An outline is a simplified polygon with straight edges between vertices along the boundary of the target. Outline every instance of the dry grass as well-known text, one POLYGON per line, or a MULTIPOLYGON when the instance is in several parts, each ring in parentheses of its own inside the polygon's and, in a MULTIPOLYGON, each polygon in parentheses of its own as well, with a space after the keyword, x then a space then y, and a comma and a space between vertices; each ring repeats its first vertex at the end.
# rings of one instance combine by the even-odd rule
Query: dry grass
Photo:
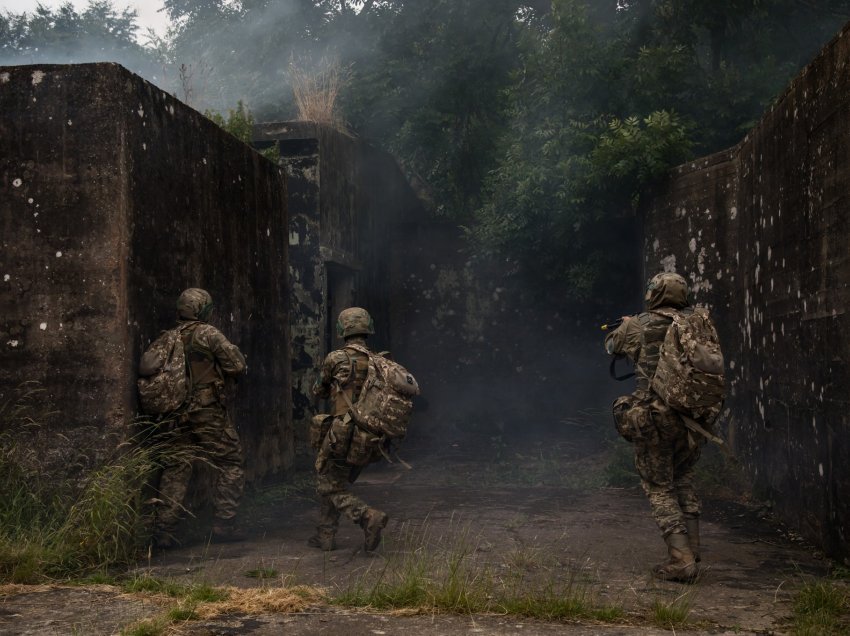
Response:
POLYGON ((297 119, 304 121, 310 121, 328 125, 341 132, 350 134, 339 108, 339 96, 351 79, 350 69, 342 66, 337 62, 324 58, 315 66, 311 66, 303 61, 290 60, 289 69, 290 80, 298 112, 297 119))
POLYGON ((199 604, 194 611, 201 619, 210 619, 220 615, 233 614, 245 614, 249 615, 266 614, 282 614, 300 612, 325 600, 325 594, 321 589, 307 586, 297 586, 281 588, 254 588, 246 589, 230 587, 224 589, 227 595, 227 599, 216 602, 199 604))

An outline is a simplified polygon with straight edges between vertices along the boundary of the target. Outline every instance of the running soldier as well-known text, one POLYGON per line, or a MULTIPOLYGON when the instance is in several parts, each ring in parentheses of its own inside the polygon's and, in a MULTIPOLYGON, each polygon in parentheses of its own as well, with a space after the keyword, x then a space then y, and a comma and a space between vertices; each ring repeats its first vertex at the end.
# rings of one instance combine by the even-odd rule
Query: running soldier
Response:
MULTIPOLYGON (((720 358, 720 389, 713 388, 711 396, 696 396, 703 400, 705 408, 673 410, 660 395, 668 395, 664 385, 675 384, 668 376, 656 376, 663 345, 669 343, 668 330, 673 323, 680 325, 691 316, 705 317, 703 324, 711 324, 704 309, 694 310, 688 303, 688 288, 684 277, 674 273, 661 273, 650 279, 645 297, 647 311, 631 317, 624 317, 621 325, 605 338, 605 349, 609 354, 628 357, 635 364, 636 390, 631 395, 618 398, 613 405, 615 422, 621 435, 634 445, 635 465, 651 507, 652 514, 668 547, 668 560, 654 567, 653 572, 659 579, 691 582, 698 573, 697 563, 700 559, 699 518, 702 506, 693 486, 694 467, 700 456, 701 449, 718 414, 722 400, 722 358, 720 358)), ((715 343, 716 357, 720 355, 715 330, 710 327, 715 343)))
POLYGON ((311 443, 318 452, 315 466, 317 474, 317 491, 321 500, 320 519, 316 533, 308 541, 308 545, 327 551, 336 549, 335 538, 341 514, 360 526, 364 533, 364 548, 366 552, 373 552, 380 544, 382 531, 388 523, 387 514, 368 505, 348 490, 348 485, 354 483, 364 465, 382 459, 382 438, 363 429, 353 421, 351 409, 358 400, 368 374, 370 356, 366 339, 375 332, 372 320, 366 309, 352 307, 341 312, 336 325, 338 335, 344 339, 344 347, 327 355, 320 369, 319 377, 312 391, 318 398, 331 400, 332 413, 315 415, 311 432, 311 443))
MULTIPOLYGON (((168 447, 160 480, 154 537, 154 546, 161 548, 172 547, 176 542, 174 531, 181 518, 183 503, 193 471, 193 462, 200 459, 215 469, 216 477, 212 498, 214 512, 213 539, 225 541, 240 538, 234 524, 244 485, 243 456, 238 434, 228 415, 226 405, 226 384, 246 369, 245 357, 217 328, 207 323, 213 308, 211 295, 202 289, 190 288, 181 293, 177 301, 178 323, 176 329, 182 342, 188 376, 186 400, 174 413, 174 429, 170 432, 168 447)), ((152 376, 159 371, 162 363, 148 350, 140 361, 139 375, 143 378, 152 376)))

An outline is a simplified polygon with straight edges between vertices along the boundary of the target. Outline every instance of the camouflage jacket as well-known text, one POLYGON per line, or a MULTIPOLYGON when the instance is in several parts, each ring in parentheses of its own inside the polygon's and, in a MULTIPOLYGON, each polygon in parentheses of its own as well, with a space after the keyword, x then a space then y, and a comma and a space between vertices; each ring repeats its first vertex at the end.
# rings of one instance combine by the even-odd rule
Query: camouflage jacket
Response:
MULTIPOLYGON (((368 371, 368 356, 358 351, 351 349, 341 348, 328 354, 319 370, 319 376, 313 388, 313 394, 322 399, 333 398, 332 415, 336 416, 344 414, 349 409, 348 402, 342 395, 343 391, 352 403, 357 401, 368 371)), ((351 338, 348 342, 366 347, 366 341, 362 338, 351 338)))
MULTIPOLYGON (((636 381, 636 393, 643 398, 651 393, 650 384, 657 368, 660 348, 669 327, 672 322, 672 318, 653 311, 645 311, 626 320, 605 338, 605 350, 612 355, 624 355, 635 365, 636 381)), ((692 311, 690 307, 675 309, 663 307, 658 309, 678 311, 684 313, 692 311)))
POLYGON ((193 384, 197 386, 210 383, 221 382, 227 377, 235 376, 243 372, 246 368, 246 359, 236 345, 232 344, 217 328, 207 323, 200 323, 193 329, 187 329, 184 333, 184 344, 192 374, 193 384))

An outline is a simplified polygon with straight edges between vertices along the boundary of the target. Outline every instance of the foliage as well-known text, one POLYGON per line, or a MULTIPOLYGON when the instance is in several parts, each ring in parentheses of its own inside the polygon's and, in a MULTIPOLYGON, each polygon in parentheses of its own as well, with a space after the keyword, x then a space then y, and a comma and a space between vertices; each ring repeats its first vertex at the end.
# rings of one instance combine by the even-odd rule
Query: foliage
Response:
POLYGON ((6 60, 68 61, 84 42, 99 54, 87 59, 114 59, 142 72, 199 108, 225 112, 233 103, 249 104, 261 119, 289 119, 298 113, 288 62, 295 59, 308 78, 321 68, 323 59, 337 60, 352 76, 337 94, 338 117, 353 131, 390 150, 433 211, 466 226, 477 252, 499 258, 508 271, 553 305, 595 302, 637 287, 636 213, 644 195, 675 163, 737 143, 793 76, 850 17, 850 0, 507 0, 233 0, 165 0, 165 10, 174 23, 167 37, 138 46, 133 11, 116 11, 109 0, 95 0, 80 14, 69 3, 55 10, 40 7, 32 14, 0 16, 0 52, 6 60))
POLYGON ((89 0, 87 7, 81 11, 76 10, 71 2, 67 2, 54 9, 40 3, 32 13, 15 14, 7 11, 0 15, 0 64, 71 63, 102 61, 114 61, 149 76, 157 73, 159 59, 155 51, 140 44, 135 40, 138 29, 136 11, 128 7, 118 11, 111 0, 89 0))
MULTIPOLYGON (((236 109, 229 109, 226 119, 222 114, 208 110, 203 114, 227 132, 245 143, 250 144, 253 140, 253 136, 254 118, 252 114, 246 107, 242 101, 239 101, 236 109)), ((276 144, 260 152, 269 159, 276 162, 279 158, 279 148, 276 144)))

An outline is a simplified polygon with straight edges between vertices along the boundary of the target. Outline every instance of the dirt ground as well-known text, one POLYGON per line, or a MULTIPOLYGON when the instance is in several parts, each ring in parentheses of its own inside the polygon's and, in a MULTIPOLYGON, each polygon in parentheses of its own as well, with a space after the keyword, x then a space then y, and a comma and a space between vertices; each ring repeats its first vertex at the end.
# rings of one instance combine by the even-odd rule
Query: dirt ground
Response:
MULTIPOLYGON (((317 507, 307 479, 286 487, 272 487, 254 494, 244 509, 249 539, 241 543, 213 544, 203 540, 144 559, 130 576, 150 576, 179 582, 266 588, 295 583, 322 587, 336 594, 367 588, 410 565, 412 556, 423 555, 417 563, 442 571, 454 558, 487 572, 490 581, 514 580, 522 588, 569 590, 595 606, 619 607, 624 615, 616 624, 527 620, 508 615, 418 614, 404 615, 321 606, 296 614, 234 615, 179 625, 180 633, 204 635, 297 633, 302 634, 670 634, 650 618, 658 605, 688 607, 688 626, 675 628, 675 633, 781 634, 789 631, 790 599, 804 581, 827 574, 830 563, 772 522, 761 508, 726 494, 706 497, 703 516, 703 574, 695 586, 659 582, 648 575, 652 566, 666 555, 641 490, 633 486, 614 488, 605 485, 612 455, 612 441, 596 441, 580 433, 519 447, 500 441, 490 449, 473 440, 450 442, 438 451, 408 448, 411 471, 398 464, 366 470, 354 488, 366 501, 390 513, 383 547, 372 557, 361 552, 362 531, 343 521, 336 551, 326 554, 305 544, 314 527, 317 507), (473 442, 479 459, 468 459, 473 442)), ((159 605, 109 586, 0 587, 0 633, 9 635, 52 634, 112 634, 140 619, 163 612, 159 605)))

